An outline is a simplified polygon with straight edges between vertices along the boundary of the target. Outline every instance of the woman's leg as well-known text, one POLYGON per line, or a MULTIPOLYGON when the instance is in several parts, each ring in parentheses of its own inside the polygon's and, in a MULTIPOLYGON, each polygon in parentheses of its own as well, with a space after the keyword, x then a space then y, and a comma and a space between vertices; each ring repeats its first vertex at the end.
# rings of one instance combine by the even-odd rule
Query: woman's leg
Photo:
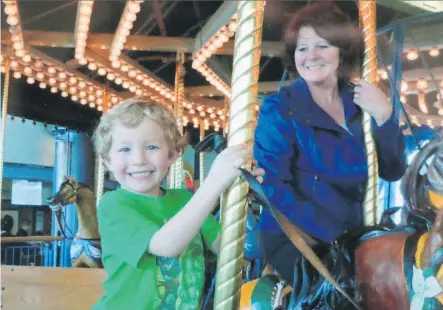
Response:
POLYGON ((296 260, 301 257, 301 253, 293 244, 284 233, 279 233, 267 232, 261 231, 262 243, 264 247, 266 257, 266 261, 270 264, 287 283, 287 284, 292 285, 294 276, 294 268, 296 260))

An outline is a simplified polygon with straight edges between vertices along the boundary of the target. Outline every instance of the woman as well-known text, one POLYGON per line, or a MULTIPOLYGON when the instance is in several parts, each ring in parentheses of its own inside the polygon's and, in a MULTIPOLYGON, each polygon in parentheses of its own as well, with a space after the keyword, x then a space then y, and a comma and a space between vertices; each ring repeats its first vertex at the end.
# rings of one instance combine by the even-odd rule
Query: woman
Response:
MULTIPOLYGON (((309 5, 298 12, 289 26, 285 40, 288 71, 299 75, 293 84, 266 98, 262 104, 255 133, 254 155, 260 167, 266 171, 263 186, 270 202, 284 214, 306 234, 320 242, 330 243, 345 231, 362 226, 362 207, 368 172, 362 124, 362 110, 372 115, 372 131, 377 149, 380 177, 387 181, 395 181, 402 177, 406 167, 404 148, 404 139, 391 103, 380 89, 363 80, 358 83, 353 94, 347 85, 352 75, 361 63, 362 41, 360 32, 334 4, 321 2, 309 5)), ((261 214, 260 225, 267 260, 287 282, 293 283, 294 262, 301 254, 288 239, 270 213, 266 210, 261 214)))

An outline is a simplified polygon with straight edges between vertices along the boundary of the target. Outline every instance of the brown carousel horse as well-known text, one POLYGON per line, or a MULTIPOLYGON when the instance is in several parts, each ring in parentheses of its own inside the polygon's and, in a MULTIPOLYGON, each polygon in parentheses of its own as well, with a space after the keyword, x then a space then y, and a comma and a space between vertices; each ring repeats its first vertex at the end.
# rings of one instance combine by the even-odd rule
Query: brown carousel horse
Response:
POLYGON ((75 204, 78 218, 78 229, 72 241, 70 250, 71 262, 73 267, 93 268, 103 268, 101 259, 102 255, 96 210, 96 203, 94 194, 91 187, 83 183, 79 183, 72 177, 65 177, 64 181, 55 195, 46 199, 53 211, 57 213, 57 217, 59 222, 59 227, 65 238, 67 238, 61 224, 62 212, 61 208, 67 205, 75 204))
MULTIPOLYGON (((329 309, 406 310, 443 309, 443 138, 438 138, 427 144, 417 155, 407 170, 402 182, 402 192, 408 208, 392 208, 385 211, 378 226, 362 228, 358 231, 346 232, 331 244, 317 247, 316 254, 338 285, 339 289, 328 280, 311 263, 305 255, 295 262, 294 281, 291 286, 280 280, 278 276, 271 273, 251 282, 244 284, 241 289, 240 309, 298 309, 329 309), (419 173, 430 158, 433 159, 424 175, 419 173), (350 298, 345 297, 340 291, 344 291, 350 298)), ((252 184, 252 189, 257 188, 257 184, 252 184)), ((254 181, 247 178, 250 184, 254 181)))
POLYGON ((437 138, 426 145, 417 155, 409 167, 402 181, 402 191, 408 207, 412 213, 422 217, 433 223, 432 228, 422 232, 414 231, 410 232, 405 231, 366 241, 356 250, 356 273, 357 279, 360 283, 360 290, 366 309, 375 309, 397 310, 406 309, 443 309, 443 182, 443 138, 437 138), (419 173, 431 157, 433 158, 425 174, 419 173))

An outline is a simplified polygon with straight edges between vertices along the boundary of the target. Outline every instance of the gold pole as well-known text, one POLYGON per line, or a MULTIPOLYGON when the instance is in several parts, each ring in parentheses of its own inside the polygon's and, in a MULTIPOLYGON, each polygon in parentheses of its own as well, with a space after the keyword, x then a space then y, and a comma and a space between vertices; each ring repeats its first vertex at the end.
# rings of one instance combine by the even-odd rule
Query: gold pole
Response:
POLYGON ((229 128, 228 113, 229 104, 230 98, 225 98, 224 108, 223 110, 223 114, 225 118, 223 124, 223 136, 226 137, 227 137, 229 128))
POLYGON ((5 145, 6 127, 7 117, 8 99, 9 95, 10 77, 10 63, 9 59, 5 59, 5 74, 4 87, 2 104, 1 111, 1 131, 0 154, 0 193, 2 192, 3 178, 4 151, 5 145))
MULTIPOLYGON (((105 172, 103 160, 101 156, 96 156, 96 205, 98 206, 99 202, 103 195, 104 189, 104 180, 105 172)), ((106 89, 104 89, 103 94, 103 109, 102 113, 105 114, 108 112, 109 97, 108 96, 106 89)))
MULTIPOLYGON (((204 152, 200 152, 199 157, 199 183, 200 185, 203 183, 204 179, 204 163, 205 165, 204 158, 204 152)), ((200 122, 199 126, 200 132, 200 140, 201 142, 204 138, 205 136, 205 126, 203 118, 200 122)))
MULTIPOLYGON (((375 225, 378 221, 379 214, 378 209, 378 201, 377 197, 378 187, 378 166, 376 149, 371 130, 371 116, 366 112, 363 113, 363 124, 365 147, 367 157, 368 171, 368 180, 363 207, 363 216, 365 225, 375 225)), ((360 20, 363 27, 364 40, 365 44, 365 55, 363 67, 363 78, 369 82, 375 84, 377 83, 377 72, 376 31, 376 1, 359 0, 359 10, 360 20)))
MULTIPOLYGON (((183 116, 184 110, 183 106, 184 100, 184 53, 180 51, 181 52, 177 52, 176 70, 175 77, 175 87, 176 99, 175 114, 177 122, 178 127, 181 134, 183 134, 183 116)), ((184 186, 183 169, 183 155, 181 151, 179 156, 174 164, 175 168, 174 169, 175 174, 174 179, 174 188, 181 188, 184 186)))
MULTIPOLYGON (((262 30, 263 17, 265 1, 238 1, 238 26, 235 41, 232 80, 232 99, 230 107, 230 127, 228 137, 228 146, 246 143, 252 148, 255 119, 255 112, 254 105, 257 99, 262 30)), ((221 238, 220 253, 218 257, 214 309, 231 309, 235 310, 239 309, 240 291, 242 280, 242 273, 248 186, 242 178, 238 178, 223 197, 221 212, 221 238)))

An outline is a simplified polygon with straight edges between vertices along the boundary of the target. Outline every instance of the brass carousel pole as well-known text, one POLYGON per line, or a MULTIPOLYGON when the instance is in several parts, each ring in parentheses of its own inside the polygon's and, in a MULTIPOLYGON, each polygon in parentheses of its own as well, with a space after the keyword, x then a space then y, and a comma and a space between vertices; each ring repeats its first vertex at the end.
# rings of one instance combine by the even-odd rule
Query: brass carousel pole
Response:
MULTIPOLYGON (((96 159, 96 205, 98 206, 99 202, 103 195, 104 187, 104 180, 105 172, 103 160, 101 156, 97 156, 96 159)), ((109 103, 108 101, 109 99, 106 88, 103 92, 103 109, 102 113, 105 114, 108 112, 109 103)))
MULTIPOLYGON (((238 25, 235 40, 232 81, 232 97, 229 116, 230 124, 228 139, 228 146, 246 143, 252 148, 253 131, 255 123, 255 112, 254 105, 257 99, 262 30, 263 17, 265 1, 238 1, 238 25)), ((239 309, 240 289, 242 282, 242 272, 244 244, 248 186, 243 179, 239 177, 225 194, 222 200, 221 215, 221 238, 220 253, 218 257, 214 309, 239 309)))
POLYGON ((7 115, 8 101, 9 94, 10 78, 10 60, 5 58, 5 77, 4 84, 3 97, 1 111, 1 132, 0 155, 0 193, 2 192, 3 178, 3 167, 5 142, 6 130, 7 115))
MULTIPOLYGON (((365 147, 367 157, 368 171, 368 180, 363 207, 363 215, 365 225, 373 225, 377 223, 379 219, 378 200, 378 166, 376 149, 371 130, 371 116, 366 112, 363 113, 363 124, 365 147)), ((377 55, 376 46, 377 42, 376 31, 376 1, 372 0, 359 0, 359 8, 360 22, 363 28, 363 32, 365 45, 365 55, 363 67, 363 73, 362 78, 373 84, 377 84, 377 55)))
POLYGON ((226 137, 227 137, 228 132, 229 128, 229 126, 228 111, 230 98, 225 98, 225 102, 223 112, 224 119, 223 126, 223 136, 226 137))
MULTIPOLYGON (((177 52, 176 70, 175 77, 175 82, 176 102, 175 111, 177 123, 180 133, 183 134, 183 117, 184 109, 183 105, 184 101, 184 53, 180 51, 181 52, 177 52)), ((182 151, 174 164, 175 168, 174 187, 176 188, 180 188, 184 186, 183 167, 183 156, 182 151)))
MULTIPOLYGON (((204 163, 205 165, 204 156, 204 152, 200 152, 199 157, 199 184, 201 185, 204 180, 204 163)), ((200 141, 202 141, 205 137, 205 124, 203 118, 200 122, 199 126, 200 132, 200 141)))

